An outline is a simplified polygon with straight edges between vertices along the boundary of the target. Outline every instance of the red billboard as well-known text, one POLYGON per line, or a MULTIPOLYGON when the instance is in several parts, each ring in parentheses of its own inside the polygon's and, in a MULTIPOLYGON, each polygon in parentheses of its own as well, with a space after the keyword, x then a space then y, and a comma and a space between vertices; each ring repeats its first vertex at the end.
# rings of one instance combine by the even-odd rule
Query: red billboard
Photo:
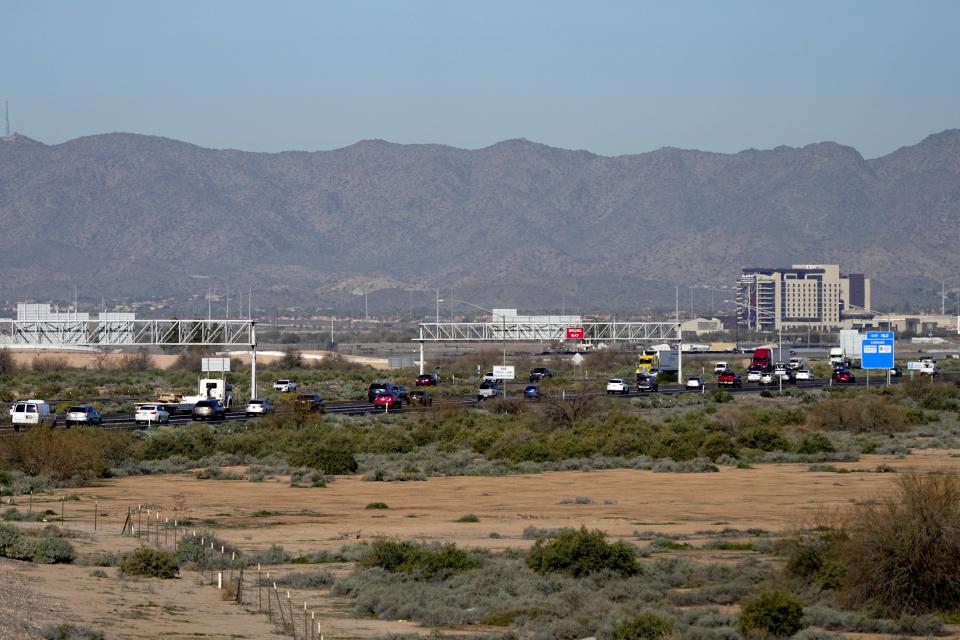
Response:
POLYGON ((583 327, 566 327, 566 340, 580 340, 584 339, 585 332, 583 327))

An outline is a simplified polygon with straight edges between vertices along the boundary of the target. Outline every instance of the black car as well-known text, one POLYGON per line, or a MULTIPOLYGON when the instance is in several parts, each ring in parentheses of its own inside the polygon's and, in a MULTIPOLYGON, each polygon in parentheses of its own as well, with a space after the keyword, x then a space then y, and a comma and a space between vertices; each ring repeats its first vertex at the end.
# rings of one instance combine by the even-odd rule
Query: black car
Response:
POLYGON ((224 420, 227 412, 225 407, 216 399, 207 399, 199 401, 195 404, 191 412, 191 418, 193 421, 202 420, 224 420))
POLYGON ((545 379, 552 378, 552 374, 547 367, 535 367, 531 372, 529 376, 529 380, 531 383, 541 381, 545 379))
POLYGON ((405 387, 400 385, 394 387, 394 389, 397 394, 402 402, 409 403, 409 393, 405 387))
POLYGON ((658 392, 658 381, 656 377, 652 375, 642 375, 638 377, 637 386, 638 391, 643 392, 658 392))
POLYGON ((372 403, 377 396, 383 394, 392 393, 396 391, 395 387, 390 383, 371 383, 368 388, 368 402, 372 403))
POLYGON ((890 369, 890 376, 893 377, 902 377, 903 373, 902 372, 902 368, 899 366, 895 366, 890 369))

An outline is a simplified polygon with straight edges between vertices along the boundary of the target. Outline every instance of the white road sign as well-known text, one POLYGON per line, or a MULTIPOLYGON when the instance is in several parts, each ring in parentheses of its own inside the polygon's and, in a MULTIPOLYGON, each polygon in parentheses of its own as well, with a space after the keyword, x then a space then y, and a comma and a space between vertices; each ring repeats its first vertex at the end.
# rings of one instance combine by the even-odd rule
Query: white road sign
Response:
POLYGON ((511 380, 515 379, 515 367, 511 365, 509 366, 493 366, 493 372, 494 378, 504 380, 511 380))

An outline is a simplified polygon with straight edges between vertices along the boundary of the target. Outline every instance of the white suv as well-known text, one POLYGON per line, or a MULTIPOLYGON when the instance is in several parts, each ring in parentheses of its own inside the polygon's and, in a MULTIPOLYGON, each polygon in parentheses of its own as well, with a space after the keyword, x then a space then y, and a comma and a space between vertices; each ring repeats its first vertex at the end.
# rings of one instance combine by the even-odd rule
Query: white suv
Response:
POLYGON ((275 381, 273 385, 274 390, 282 393, 287 392, 291 392, 295 391, 299 387, 295 381, 287 379, 280 379, 275 381))
POLYGON ((626 394, 630 392, 630 385, 623 379, 610 379, 606 386, 606 390, 607 394, 611 394, 615 393, 626 394))

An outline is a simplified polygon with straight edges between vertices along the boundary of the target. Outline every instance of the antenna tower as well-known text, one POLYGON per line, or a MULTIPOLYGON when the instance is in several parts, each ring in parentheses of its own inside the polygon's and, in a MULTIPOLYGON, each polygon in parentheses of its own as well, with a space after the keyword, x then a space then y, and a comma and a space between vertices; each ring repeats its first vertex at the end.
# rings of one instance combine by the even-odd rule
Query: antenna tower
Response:
POLYGON ((8 138, 10 135, 9 112, 9 103, 5 99, 5 134, 8 138))

